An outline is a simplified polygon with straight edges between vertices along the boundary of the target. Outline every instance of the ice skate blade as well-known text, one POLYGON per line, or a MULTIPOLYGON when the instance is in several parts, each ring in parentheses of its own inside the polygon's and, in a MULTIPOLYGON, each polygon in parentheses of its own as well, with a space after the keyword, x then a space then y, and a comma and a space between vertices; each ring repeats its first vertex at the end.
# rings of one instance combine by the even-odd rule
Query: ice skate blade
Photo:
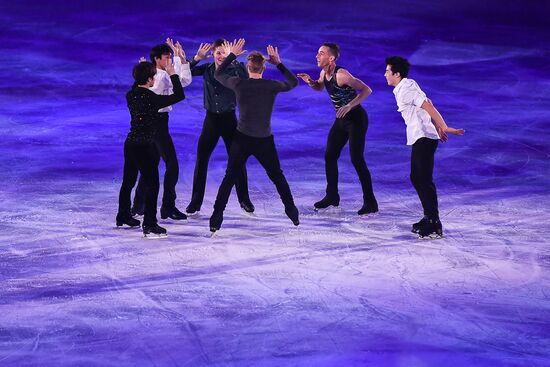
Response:
POLYGON ((439 235, 439 234, 434 233, 429 235, 423 236, 418 235, 418 239, 423 240, 433 240, 442 239, 443 237, 443 235, 439 235))
POLYGON ((332 205, 325 208, 320 208, 314 207, 314 211, 320 213, 326 212, 339 211, 340 209, 340 207, 338 206, 332 206, 332 205))
POLYGON ((200 216, 201 212, 199 211, 195 211, 197 212, 189 213, 186 212, 186 215, 189 217, 196 217, 200 216))
POLYGON ((141 225, 135 226, 120 225, 116 225, 113 229, 118 230, 130 230, 137 229, 141 228, 141 225))
POLYGON ((376 212, 372 213, 368 213, 360 214, 357 215, 361 218, 365 218, 365 219, 369 218, 373 218, 378 217, 379 213, 380 212, 376 212))
POLYGON ((151 233, 147 234, 143 234, 143 239, 151 240, 152 239, 163 239, 168 237, 168 235, 166 234, 158 234, 151 233))

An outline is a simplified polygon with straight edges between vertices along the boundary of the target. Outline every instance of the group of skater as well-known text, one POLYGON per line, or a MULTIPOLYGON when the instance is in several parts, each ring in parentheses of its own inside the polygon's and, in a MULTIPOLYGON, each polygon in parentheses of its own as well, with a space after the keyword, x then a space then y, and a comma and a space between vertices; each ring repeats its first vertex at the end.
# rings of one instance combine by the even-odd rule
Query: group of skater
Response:
MULTIPOLYGON (((200 45, 195 56, 189 61, 181 44, 168 38, 165 44, 159 44, 151 49, 149 62, 142 58, 132 71, 134 83, 126 98, 131 117, 131 127, 124 144, 124 170, 116 219, 117 226, 142 227, 144 235, 166 236, 166 229, 157 224, 157 201, 160 187, 158 168, 161 156, 166 165, 160 214, 162 219, 183 220, 200 212, 204 199, 208 165, 211 156, 221 136, 228 154, 227 167, 216 197, 209 223, 210 231, 215 232, 221 228, 224 211, 234 185, 240 206, 246 213, 253 213, 255 208, 249 197, 246 163, 250 156, 254 156, 262 166, 275 186, 284 206, 284 211, 294 225, 299 226, 299 214, 290 187, 282 170, 271 128, 271 117, 277 94, 297 87, 301 78, 314 91, 327 90, 336 112, 336 118, 328 134, 325 152, 326 193, 322 199, 314 203, 315 211, 338 206, 340 202, 338 188, 338 159, 344 147, 348 142, 351 160, 360 181, 363 195, 363 204, 357 215, 368 215, 378 212, 378 204, 373 191, 371 176, 364 158, 365 139, 368 127, 368 115, 360 103, 373 92, 366 84, 336 63, 340 55, 339 45, 332 43, 322 43, 316 54, 317 65, 321 70, 317 80, 304 73, 293 74, 281 61, 277 47, 267 45, 267 56, 257 51, 248 53, 244 50, 245 40, 241 38, 232 42, 222 39, 200 45), (203 76, 205 117, 198 142, 191 199, 184 213, 175 206, 179 166, 174 144, 168 129, 169 114, 173 105, 185 99, 184 87, 190 84, 193 76, 203 76), (267 63, 273 64, 280 72, 285 80, 270 80, 262 78, 267 63), (246 62, 237 62, 238 57, 247 53, 246 62), (132 205, 131 194, 140 174, 132 205), (199 63, 210 57, 214 60, 209 63, 199 63), (143 215, 143 223, 134 217, 143 215)), ((395 56, 386 58, 385 77, 389 86, 393 87, 398 109, 406 123, 407 144, 412 146, 410 179, 420 199, 424 213, 422 219, 412 225, 412 232, 423 238, 442 238, 443 232, 439 217, 437 193, 433 179, 434 155, 439 141, 447 142, 448 134, 463 135, 465 130, 449 127, 431 101, 413 79, 408 78, 410 64, 404 57, 395 56)))

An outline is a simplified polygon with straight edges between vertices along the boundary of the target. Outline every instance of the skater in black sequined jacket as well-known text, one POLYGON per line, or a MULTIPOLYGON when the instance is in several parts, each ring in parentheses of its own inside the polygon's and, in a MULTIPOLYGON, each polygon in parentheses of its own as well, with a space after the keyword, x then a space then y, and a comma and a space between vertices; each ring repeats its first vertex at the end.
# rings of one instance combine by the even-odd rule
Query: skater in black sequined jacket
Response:
POLYGON ((158 111, 162 108, 177 103, 185 98, 180 80, 174 69, 173 63, 169 61, 166 71, 170 76, 174 93, 170 95, 158 95, 148 89, 153 85, 156 68, 151 62, 141 62, 134 67, 133 74, 135 82, 131 90, 127 93, 126 98, 131 117, 131 127, 124 145, 124 174, 119 196, 119 206, 116 221, 117 226, 127 225, 132 226, 140 226, 139 220, 132 218, 130 211, 131 201, 131 192, 135 184, 139 172, 148 189, 145 206, 143 229, 145 235, 152 233, 160 235, 165 234, 167 230, 157 225, 156 211, 159 188, 159 181, 158 166, 160 157, 154 141, 161 119, 158 111))

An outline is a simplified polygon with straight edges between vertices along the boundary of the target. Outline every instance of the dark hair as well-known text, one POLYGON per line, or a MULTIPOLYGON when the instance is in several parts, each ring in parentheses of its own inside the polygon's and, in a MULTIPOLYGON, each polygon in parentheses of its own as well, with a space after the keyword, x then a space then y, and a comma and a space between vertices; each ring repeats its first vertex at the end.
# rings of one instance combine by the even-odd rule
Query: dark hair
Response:
POLYGON ((172 49, 166 44, 158 44, 151 49, 150 56, 151 62, 156 65, 156 61, 154 60, 157 58, 161 58, 163 54, 164 55, 172 55, 173 53, 172 49))
POLYGON ((217 47, 222 46, 225 41, 226 43, 226 40, 222 38, 220 38, 216 40, 212 43, 212 45, 211 49, 213 53, 217 47))
POLYGON ((149 62, 140 62, 134 66, 132 73, 133 77, 135 81, 134 86, 143 85, 147 82, 149 78, 153 78, 156 73, 156 66, 149 62))
POLYGON ((340 51, 339 46, 335 43, 326 42, 321 45, 327 47, 332 55, 336 58, 334 59, 338 59, 340 55, 340 51))
POLYGON ((265 67, 265 58, 261 53, 257 51, 252 51, 247 57, 248 63, 250 67, 250 71, 254 73, 260 73, 264 71, 265 67))
POLYGON ((389 65, 393 74, 397 73, 398 71, 400 74, 401 78, 406 78, 408 75, 410 67, 410 64, 408 60, 402 57, 398 56, 392 56, 386 58, 386 65, 389 65))

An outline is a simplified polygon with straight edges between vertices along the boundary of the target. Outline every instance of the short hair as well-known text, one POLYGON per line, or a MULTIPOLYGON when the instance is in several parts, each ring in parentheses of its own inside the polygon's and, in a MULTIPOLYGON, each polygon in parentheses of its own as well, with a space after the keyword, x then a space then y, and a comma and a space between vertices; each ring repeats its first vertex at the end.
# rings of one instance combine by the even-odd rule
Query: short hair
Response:
POLYGON ((392 74, 394 74, 398 72, 400 73, 401 78, 406 78, 408 75, 410 68, 410 64, 408 60, 402 57, 398 56, 392 56, 386 58, 386 65, 389 65, 392 72, 392 74))
POLYGON ((321 45, 327 47, 332 55, 336 58, 334 59, 338 59, 340 55, 340 50, 339 46, 335 43, 326 42, 321 45))
POLYGON ((172 49, 166 44, 158 44, 151 49, 150 56, 151 62, 156 65, 156 58, 161 58, 163 54, 164 55, 172 55, 173 53, 172 49))
POLYGON ((226 41, 226 40, 222 38, 218 38, 220 39, 216 39, 212 44, 212 45, 211 49, 213 53, 214 52, 216 48, 222 46, 226 41))
POLYGON ((251 72, 256 73, 260 73, 264 71, 265 69, 265 58, 261 53, 257 51, 254 51, 248 54, 247 58, 248 64, 251 72))
POLYGON ((156 66, 149 62, 141 62, 136 64, 133 68, 132 74, 135 81, 135 85, 143 85, 147 82, 149 78, 154 78, 156 71, 156 66))

